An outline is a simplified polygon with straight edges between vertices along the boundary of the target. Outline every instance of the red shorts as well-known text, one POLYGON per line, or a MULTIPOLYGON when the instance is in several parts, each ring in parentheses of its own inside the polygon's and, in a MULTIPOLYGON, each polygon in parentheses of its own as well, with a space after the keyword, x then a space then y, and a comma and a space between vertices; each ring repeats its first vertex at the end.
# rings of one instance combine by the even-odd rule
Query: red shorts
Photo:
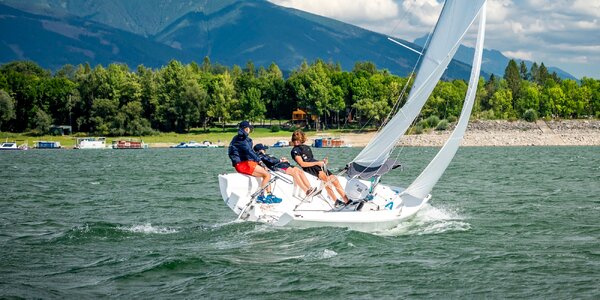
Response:
POLYGON ((257 162, 253 161, 243 161, 235 165, 235 167, 236 171, 243 174, 252 175, 257 165, 258 165, 257 162))

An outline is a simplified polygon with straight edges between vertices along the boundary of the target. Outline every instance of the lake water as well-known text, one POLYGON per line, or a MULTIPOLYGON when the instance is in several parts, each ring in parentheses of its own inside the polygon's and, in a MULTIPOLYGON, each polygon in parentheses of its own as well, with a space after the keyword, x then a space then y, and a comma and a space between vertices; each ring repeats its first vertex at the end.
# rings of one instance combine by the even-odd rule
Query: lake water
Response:
MULTIPOLYGON (((223 204, 218 188, 217 174, 232 171, 225 149, 159 149, 137 150, 32 150, 0 153, 0 297, 49 298, 175 298, 210 299, 405 298, 600 298, 600 147, 532 147, 470 148, 462 147, 435 189, 430 204, 414 218, 392 230, 375 234, 336 228, 293 229, 246 222, 232 222, 237 216, 223 204)), ((409 183, 435 154, 436 148, 402 148, 400 156, 405 168, 384 178, 384 183, 402 185, 409 183)), ((329 156, 332 167, 340 167, 361 149, 315 149, 317 157, 329 156)), ((288 149, 272 149, 275 154, 290 156, 288 149)))

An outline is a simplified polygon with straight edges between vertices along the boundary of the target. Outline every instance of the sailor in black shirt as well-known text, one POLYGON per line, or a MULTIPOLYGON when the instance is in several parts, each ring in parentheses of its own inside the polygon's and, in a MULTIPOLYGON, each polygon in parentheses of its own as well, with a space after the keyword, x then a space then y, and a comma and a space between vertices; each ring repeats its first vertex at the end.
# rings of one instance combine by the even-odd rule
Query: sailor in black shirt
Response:
POLYGON ((316 160, 313 155, 310 147, 304 144, 306 141, 306 136, 302 130, 296 130, 292 136, 292 142, 294 146, 291 152, 292 157, 306 172, 315 176, 325 182, 325 188, 329 196, 335 203, 337 205, 349 204, 350 202, 347 197, 336 176, 332 174, 328 171, 324 171, 324 167, 327 163, 327 158, 321 161, 316 160), (342 199, 337 198, 331 186, 332 184, 342 199))

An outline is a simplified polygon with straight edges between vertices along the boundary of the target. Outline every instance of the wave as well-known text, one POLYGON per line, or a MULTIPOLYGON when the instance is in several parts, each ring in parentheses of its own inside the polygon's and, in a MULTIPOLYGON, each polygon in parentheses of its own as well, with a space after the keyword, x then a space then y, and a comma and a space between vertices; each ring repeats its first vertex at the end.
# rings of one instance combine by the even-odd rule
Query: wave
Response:
POLYGON ((471 230, 471 225, 467 222, 464 221, 464 217, 461 216, 458 211, 449 208, 437 207, 432 206, 428 203, 412 218, 387 231, 380 232, 375 234, 386 236, 420 235, 429 234, 437 234, 449 232, 459 232, 471 230))
POLYGON ((127 232, 139 233, 150 234, 167 234, 176 233, 179 231, 175 229, 168 227, 152 226, 151 222, 141 225, 122 226, 118 226, 117 229, 127 232))
POLYGON ((150 223, 133 225, 125 225, 102 222, 95 222, 91 223, 87 223, 69 229, 58 235, 52 239, 53 242, 91 240, 98 239, 104 240, 109 239, 118 239, 129 236, 133 234, 171 234, 178 233, 179 229, 162 226, 155 226, 150 223))

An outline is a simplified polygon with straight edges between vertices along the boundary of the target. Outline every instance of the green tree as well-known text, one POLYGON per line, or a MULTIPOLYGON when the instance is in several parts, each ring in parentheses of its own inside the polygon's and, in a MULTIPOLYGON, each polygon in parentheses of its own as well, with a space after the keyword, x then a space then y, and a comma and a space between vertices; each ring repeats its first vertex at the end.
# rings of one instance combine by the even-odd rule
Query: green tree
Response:
POLYGON ((485 81, 483 77, 480 77, 479 80, 474 105, 472 111, 472 115, 479 116, 482 110, 482 104, 484 100, 488 98, 487 91, 485 84, 485 81))
POLYGON ((16 118, 15 109, 15 102, 13 98, 6 92, 4 90, 0 90, 0 129, 1 131, 3 127, 2 125, 7 122, 12 120, 16 118))
POLYGON ((91 112, 91 118, 92 124, 91 131, 103 135, 123 135, 125 132, 123 128, 124 122, 124 115, 118 115, 119 111, 119 105, 118 100, 108 99, 94 99, 91 112))
POLYGON ((520 63, 519 70, 520 76, 522 80, 530 80, 531 74, 530 74, 524 61, 521 61, 520 63))
POLYGON ((214 76, 209 88, 209 93, 211 100, 209 105, 207 115, 211 118, 216 119, 222 124, 223 132, 225 129, 225 125, 227 121, 231 120, 232 116, 232 112, 238 101, 235 97, 235 90, 234 83, 230 75, 226 71, 226 73, 214 76))
POLYGON ((542 111, 545 116, 552 116, 557 117, 562 115, 566 110, 564 106, 565 102, 566 102, 565 95, 560 86, 555 85, 550 87, 546 87, 543 94, 541 104, 542 111))
POLYGON ((206 56, 203 58, 203 62, 201 67, 201 71, 205 73, 211 73, 212 71, 212 67, 211 62, 208 56, 206 56))
POLYGON ((541 85, 546 85, 546 81, 550 78, 548 71, 543 62, 542 62, 539 68, 538 73, 538 80, 535 82, 541 85))
POLYGON ((201 86, 196 79, 189 79, 184 84, 184 89, 183 94, 179 98, 175 100, 175 108, 177 116, 178 132, 189 131, 191 127, 200 124, 201 109, 205 108, 205 102, 207 101, 208 95, 204 87, 201 86))
POLYGON ((289 118, 293 109, 296 107, 291 98, 286 96, 285 83, 282 72, 275 63, 271 63, 268 68, 259 70, 258 79, 258 87, 262 94, 262 98, 265 102, 266 112, 266 116, 270 118, 289 118))
POLYGON ((590 91, 590 98, 588 102, 587 115, 590 116, 600 117, 600 81, 592 78, 587 78, 585 77, 581 79, 581 84, 582 88, 585 88, 590 91))
POLYGON ((515 108, 516 113, 521 117, 527 110, 531 109, 537 112, 540 107, 540 87, 536 84, 525 80, 521 86, 521 89, 520 93, 521 97, 516 101, 515 108))
POLYGON ((521 87, 521 76, 519 72, 519 69, 515 60, 511 59, 508 64, 505 70, 504 79, 505 79, 512 94, 514 101, 518 100, 521 87))
POLYGON ((256 73, 254 64, 249 60, 246 66, 240 73, 237 69, 235 73, 230 74, 234 82, 235 86, 235 90, 237 93, 241 93, 251 88, 258 88, 259 83, 256 77, 256 73))
POLYGON ((241 94, 239 102, 240 104, 240 108, 243 113, 243 119, 247 119, 252 121, 256 121, 263 118, 266 111, 265 103, 261 98, 261 93, 259 89, 252 87, 246 91, 241 94))
POLYGON ((490 77, 486 83, 485 82, 486 97, 482 98, 481 101, 481 109, 482 111, 486 111, 491 109, 490 99, 494 94, 500 87, 500 80, 493 74, 491 74, 490 77))
POLYGON ((66 64, 56 71, 55 76, 56 77, 69 79, 71 81, 76 81, 76 74, 77 68, 74 66, 70 64, 66 64))
POLYGON ((149 120, 142 117, 143 113, 143 107, 141 102, 137 101, 132 101, 127 103, 124 107, 122 107, 118 114, 118 118, 123 120, 123 128, 126 135, 134 135, 139 136, 152 134, 154 132, 151 128, 149 120))
POLYGON ((18 73, 23 75, 27 75, 34 76, 40 78, 45 78, 51 75, 49 71, 42 68, 34 62, 30 61, 15 61, 2 65, 0 68, 0 72, 5 73, 11 72, 18 73))
POLYGON ((539 75, 540 75, 539 71, 539 67, 537 63, 535 62, 534 61, 530 70, 530 76, 529 80, 534 82, 538 84, 538 85, 540 84, 539 75))
POLYGON ((589 107, 591 106, 592 96, 592 90, 587 86, 578 86, 572 95, 573 100, 575 105, 575 117, 580 118, 588 116, 594 116, 593 114, 589 114, 589 107))
POLYGON ((317 130, 320 129, 321 118, 326 117, 333 111, 338 111, 344 108, 344 100, 341 88, 334 88, 331 82, 331 79, 328 74, 330 70, 327 65, 318 59, 312 66, 306 67, 304 63, 301 67, 290 76, 289 80, 294 93, 297 98, 300 107, 308 108, 311 112, 317 115, 317 120, 315 125, 317 130))
POLYGON ((573 117, 577 117, 583 114, 585 107, 587 103, 584 103, 588 100, 584 95, 580 93, 580 89, 576 81, 568 79, 561 82, 559 86, 563 93, 564 97, 557 99, 557 106, 560 116, 568 118, 573 117))
POLYGON ((39 87, 41 100, 38 104, 44 111, 48 113, 53 120, 58 124, 70 124, 71 118, 71 114, 73 107, 73 103, 72 98, 75 94, 76 88, 76 84, 66 77, 54 77, 44 79, 39 82, 39 87))
POLYGON ((52 123, 52 119, 45 111, 41 109, 36 107, 35 109, 34 107, 34 116, 32 120, 32 124, 30 128, 32 128, 35 132, 35 133, 40 135, 48 133, 49 130, 52 123))
POLYGON ((91 111, 95 95, 96 83, 91 76, 92 70, 88 63, 84 65, 79 65, 75 73, 77 89, 76 94, 79 96, 74 99, 73 104, 73 115, 72 122, 75 131, 82 131, 89 132, 92 126, 91 117, 91 111))
POLYGON ((36 110, 33 108, 42 106, 43 99, 40 94, 39 83, 43 80, 49 77, 50 73, 32 62, 11 62, 0 67, 0 72, 6 80, 7 91, 15 101, 15 118, 8 122, 7 126, 18 132, 33 128, 34 121, 36 110))
POLYGON ((183 95, 185 91, 185 87, 184 83, 191 79, 189 70, 183 66, 180 62, 173 60, 159 71, 158 98, 158 104, 156 114, 156 119, 160 129, 163 131, 177 131, 182 132, 185 127, 177 123, 181 121, 180 114, 182 110, 175 107, 180 103, 176 103, 183 95))
POLYGON ((491 110, 493 110, 495 117, 501 119, 507 119, 515 116, 512 107, 512 94, 510 89, 506 89, 502 88, 502 89, 497 90, 494 94, 490 99, 491 110))
POLYGON ((378 71, 375 64, 371 62, 367 61, 363 61, 365 62, 356 62, 352 71, 356 76, 363 77, 370 77, 375 74, 379 72, 378 71))
POLYGON ((142 114, 143 118, 148 120, 153 128, 160 128, 160 122, 157 115, 158 107, 160 106, 158 93, 159 89, 159 76, 153 70, 140 65, 137 69, 137 74, 139 79, 140 89, 140 101, 143 109, 142 114))

